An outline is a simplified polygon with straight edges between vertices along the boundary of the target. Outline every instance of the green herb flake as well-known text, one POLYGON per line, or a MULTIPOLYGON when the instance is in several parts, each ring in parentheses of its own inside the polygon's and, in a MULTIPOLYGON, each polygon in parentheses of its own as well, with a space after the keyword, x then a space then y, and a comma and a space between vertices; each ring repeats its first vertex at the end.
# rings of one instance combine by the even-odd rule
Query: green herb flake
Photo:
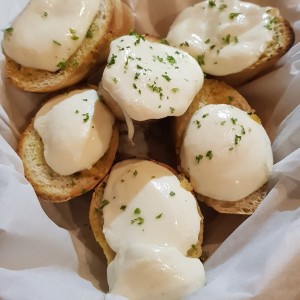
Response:
POLYGON ((49 13, 48 15, 48 12, 44 11, 42 15, 43 18, 44 16, 44 18, 48 17, 49 13))
POLYGON ((107 67, 110 67, 115 64, 116 61, 115 60, 117 57, 117 55, 112 54, 112 55, 109 62, 107 63, 107 67))
POLYGON ((210 151, 207 151, 206 156, 210 161, 213 157, 213 153, 212 150, 208 150, 210 151))
POLYGON ((232 96, 228 96, 227 99, 230 104, 234 99, 234 97, 232 96))
POLYGON ((233 125, 236 125, 237 119, 238 118, 231 118, 231 121, 233 125))
POLYGON ((232 151, 233 149, 233 147, 231 147, 230 146, 229 151, 232 151))
POLYGON ((14 28, 13 27, 9 27, 4 30, 7 34, 8 33, 11 34, 13 32, 14 28))
POLYGON ((138 172, 136 169, 133 173, 134 176, 137 176, 138 172))
POLYGON ((173 113, 174 113, 175 109, 174 107, 170 107, 170 112, 173 113))
POLYGON ((116 77, 113 77, 112 81, 116 84, 117 82, 118 84, 118 81, 116 77))
POLYGON ((172 197, 175 196, 175 192, 173 191, 172 191, 168 194, 172 197))
POLYGON ((236 45, 239 41, 237 36, 236 35, 233 39, 234 43, 236 43, 236 45))
POLYGON ((171 82, 171 79, 168 75, 164 74, 161 76, 169 82, 170 80, 171 82))
POLYGON ((224 36, 222 39, 225 44, 230 44, 231 38, 231 34, 227 34, 225 38, 224 36))
POLYGON ((163 213, 161 213, 154 218, 159 219, 163 216, 163 213))
POLYGON ((236 146, 241 140, 241 136, 237 135, 235 135, 235 140, 234 141, 236 146))
POLYGON ((199 120, 196 120, 192 122, 195 123, 198 129, 201 127, 201 122, 199 120))
POLYGON ((104 198, 101 202, 99 207, 101 208, 99 209, 102 209, 109 204, 109 201, 105 199, 104 198))
POLYGON ((120 210, 121 210, 125 211, 127 207, 126 205, 122 205, 121 207, 120 205, 120 210))
POLYGON ((82 114, 83 118, 84 117, 83 121, 86 123, 89 119, 89 113, 82 114))
POLYGON ((233 12, 231 13, 230 13, 228 17, 229 17, 229 19, 233 20, 234 19, 242 13, 237 13, 233 12))
POLYGON ((75 112, 77 115, 79 112, 78 108, 75 112))
POLYGON ((135 224, 139 225, 142 225, 144 222, 144 218, 140 217, 138 217, 136 218, 131 220, 131 224, 137 223, 135 224))
POLYGON ((216 6, 215 0, 209 0, 208 2, 208 6, 212 8, 216 6))
POLYGON ((137 87, 135 83, 133 83, 133 88, 136 89, 137 89, 137 87))
POLYGON ((77 33, 75 29, 71 28, 69 28, 69 31, 71 35, 71 39, 73 40, 77 40, 80 38, 75 34, 77 33))
POLYGON ((196 59, 199 65, 202 66, 200 65, 205 65, 205 54, 200 54, 202 55, 198 55, 196 59))
POLYGON ((221 11, 225 9, 226 7, 227 9, 227 5, 224 3, 220 4, 220 5, 218 9, 221 11))
POLYGON ((87 98, 83 98, 82 101, 87 102, 89 100, 87 98))
POLYGON ((64 60, 62 61, 61 61, 56 65, 60 70, 64 70, 67 66, 67 62, 64 60))
POLYGON ((134 36, 135 36, 136 40, 134 43, 134 44, 136 47, 139 43, 140 45, 141 40, 144 41, 145 41, 145 36, 143 33, 142 35, 137 33, 133 31, 132 30, 129 34, 129 35, 134 36))
POLYGON ((161 40, 160 38, 160 43, 165 45, 169 45, 169 43, 166 39, 162 38, 161 40))
POLYGON ((173 66, 176 62, 175 58, 172 56, 171 55, 167 55, 167 61, 173 66))
POLYGON ((182 43, 181 42, 180 47, 186 46, 184 47, 189 47, 189 43, 186 41, 182 43))
POLYGON ((199 164, 201 160, 203 157, 204 156, 200 154, 196 156, 195 155, 195 159, 197 162, 199 164))
POLYGON ((197 245, 196 244, 192 244, 191 247, 195 252, 197 249, 197 245))
POLYGON ((135 208, 134 213, 136 215, 140 214, 141 213, 141 209, 139 208, 135 208))
POLYGON ((213 50, 215 47, 215 45, 211 45, 210 48, 210 50, 213 50))
POLYGON ((93 37, 93 32, 91 28, 91 26, 87 31, 85 37, 89 39, 92 39, 93 37))
POLYGON ((241 125, 241 135, 245 135, 246 133, 245 129, 243 125, 241 125))
POLYGON ((209 116, 209 113, 207 113, 203 115, 202 118, 207 118, 205 117, 209 116))
POLYGON ((176 93, 179 91, 179 88, 172 88, 171 91, 173 91, 171 92, 175 94, 176 93))
POLYGON ((53 43, 59 46, 63 45, 62 44, 56 40, 53 40, 53 43))

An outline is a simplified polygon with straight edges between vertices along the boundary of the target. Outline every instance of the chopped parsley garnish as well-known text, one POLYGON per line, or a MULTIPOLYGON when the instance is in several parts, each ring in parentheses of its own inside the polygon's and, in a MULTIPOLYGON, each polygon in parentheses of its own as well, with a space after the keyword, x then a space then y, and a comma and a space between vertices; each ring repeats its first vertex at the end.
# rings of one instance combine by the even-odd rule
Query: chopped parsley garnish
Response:
POLYGON ((137 69, 141 69, 140 70, 144 68, 142 67, 141 66, 137 64, 136 68, 137 66, 137 69))
POLYGON ((224 43, 229 44, 230 44, 231 36, 231 34, 227 34, 225 38, 224 36, 222 39, 224 43))
POLYGON ((215 7, 216 5, 215 0, 209 0, 208 2, 208 6, 211 7, 215 7))
POLYGON ((93 32, 91 28, 90 27, 86 33, 86 38, 90 38, 89 39, 93 38, 93 32))
POLYGON ((229 151, 232 151, 233 149, 233 147, 231 147, 230 146, 229 151))
POLYGON ((196 120, 192 123, 195 123, 198 129, 201 127, 201 124, 199 120, 196 120))
POLYGON ((203 43, 207 44, 210 43, 210 39, 209 38, 203 43))
POLYGON ((138 172, 136 169, 133 173, 134 176, 137 176, 138 172))
POLYGON ((135 73, 134 79, 137 80, 139 77, 141 73, 137 73, 139 72, 135 73))
POLYGON ((48 12, 44 11, 42 15, 42 17, 48 17, 48 12))
POLYGON ((137 87, 135 83, 133 83, 133 88, 136 89, 137 89, 137 87))
POLYGON ((125 211, 127 206, 126 205, 122 205, 120 208, 120 210, 121 210, 125 211))
POLYGON ((194 244, 190 246, 192 247, 191 248, 195 251, 197 250, 197 246, 198 245, 194 244))
POLYGON ((60 70, 64 70, 67 66, 67 62, 64 60, 62 61, 61 61, 56 65, 60 70))
POLYGON ((162 38, 160 41, 160 43, 164 44, 165 45, 169 45, 169 43, 166 39, 162 38))
POLYGON ((152 85, 148 84, 147 86, 154 92, 159 94, 160 98, 161 100, 163 96, 162 89, 162 88, 156 85, 156 83, 155 81, 152 85))
POLYGON ((169 194, 171 195, 169 196, 173 196, 171 197, 175 196, 175 192, 173 191, 172 190, 169 194))
POLYGON ((82 114, 83 118, 84 117, 83 121, 86 122, 89 120, 89 113, 82 114))
POLYGON ((215 45, 211 45, 210 48, 210 50, 213 50, 215 47, 215 45))
POLYGON ((141 213, 141 209, 139 208, 135 208, 134 213, 135 214, 140 214, 141 213))
POLYGON ((213 153, 212 150, 209 150, 208 152, 207 150, 206 157, 209 158, 210 161, 213 157, 213 153))
POLYGON ((173 91, 171 92, 175 94, 176 93, 179 91, 179 88, 172 88, 171 91, 173 91))
POLYGON ((161 76, 167 80, 167 81, 171 81, 171 79, 168 75, 164 74, 161 76))
POLYGON ((186 41, 182 43, 181 42, 180 47, 184 46, 189 47, 189 43, 186 41))
POLYGON ((198 164, 199 164, 200 161, 203 157, 204 156, 200 154, 196 156, 195 157, 195 158, 198 164))
POLYGON ((209 113, 207 113, 203 115, 202 118, 207 118, 205 117, 209 116, 209 113))
POLYGON ((227 5, 224 3, 220 4, 220 5, 218 9, 221 11, 225 9, 226 7, 227 9, 227 5))
POLYGON ((10 33, 12 33, 14 29, 13 27, 9 27, 5 29, 5 32, 10 33))
POLYGON ((241 125, 241 135, 245 135, 246 132, 244 127, 245 126, 241 125))
POLYGON ((200 66, 203 65, 205 65, 205 54, 202 54, 197 56, 197 61, 200 66))
POLYGON ((81 100, 87 102, 89 100, 86 98, 84 98, 81 100))
POLYGON ((237 135, 235 135, 235 145, 237 145, 241 140, 241 136, 237 135))
POLYGON ((78 108, 75 112, 77 115, 79 112, 78 108))
POLYGON ((173 113, 175 110, 175 108, 171 107, 170 108, 171 113, 173 113))
POLYGON ((143 41, 145 41, 145 37, 144 36, 146 35, 142 34, 144 35, 141 35, 133 31, 132 30, 129 34, 129 35, 134 36, 135 36, 136 40, 134 43, 135 46, 139 44, 140 44, 141 39, 143 41))
POLYGON ((237 119, 238 118, 231 118, 231 121, 233 125, 236 125, 237 119))
POLYGON ((229 19, 233 20, 234 19, 242 13, 235 13, 233 12, 229 14, 229 19))
POLYGON ((227 98, 229 102, 229 103, 233 101, 234 99, 234 97, 232 96, 228 96, 227 98))
POLYGON ((154 218, 159 219, 162 217, 163 213, 161 213, 154 218))
POLYGON ((268 23, 264 26, 266 29, 271 30, 273 29, 273 25, 276 24, 277 24, 278 21, 276 17, 274 17, 270 19, 268 23))
POLYGON ((100 205, 100 209, 103 209, 105 206, 109 204, 109 201, 105 199, 101 201, 100 205))
POLYGON ((173 66, 176 62, 175 58, 173 56, 169 55, 167 55, 167 59, 169 63, 173 66))
POLYGON ((116 84, 118 81, 116 77, 115 77, 111 80, 116 84))
POLYGON ((78 40, 79 38, 76 34, 76 30, 72 28, 70 28, 69 31, 71 35, 71 39, 74 40, 78 40))
POLYGON ((131 220, 131 224, 137 223, 137 225, 142 225, 144 222, 144 218, 140 217, 138 217, 136 218, 131 220))
POLYGON ((59 46, 61 46, 61 43, 56 40, 53 40, 53 43, 59 46))
POLYGON ((117 57, 117 55, 112 54, 112 55, 109 62, 107 63, 107 67, 109 67, 115 64, 115 60, 117 57))
POLYGON ((226 121, 224 120, 220 122, 221 127, 222 126, 225 125, 226 121))

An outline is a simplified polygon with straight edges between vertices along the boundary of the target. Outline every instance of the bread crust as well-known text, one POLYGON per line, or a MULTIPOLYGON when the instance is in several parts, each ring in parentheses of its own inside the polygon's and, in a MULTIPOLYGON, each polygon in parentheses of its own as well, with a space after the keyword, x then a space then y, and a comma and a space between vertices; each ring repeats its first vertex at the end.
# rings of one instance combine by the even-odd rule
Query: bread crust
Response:
MULTIPOLYGON (((94 234, 96 240, 100 246, 103 250, 104 254, 107 259, 108 264, 113 260, 116 254, 110 247, 105 238, 103 232, 103 228, 104 222, 102 209, 100 207, 101 202, 103 198, 104 190, 110 174, 108 174, 105 178, 96 188, 93 194, 89 212, 89 218, 92 230, 94 234)), ((203 234, 204 228, 203 219, 204 219, 199 206, 197 204, 197 209, 200 216, 201 217, 200 230, 198 237, 198 243, 187 252, 187 256, 197 258, 201 257, 202 251, 203 234)), ((155 161, 151 160, 151 161, 160 165, 166 168, 176 175, 179 180, 182 187, 188 191, 193 193, 191 185, 184 175, 179 173, 171 167, 160 162, 155 161)))
MULTIPOLYGON (((214 79, 205 79, 203 87, 194 99, 187 111, 182 116, 174 118, 172 131, 175 147, 175 151, 179 170, 182 171, 180 159, 180 154, 186 129, 194 113, 201 107, 207 104, 229 104, 252 114, 250 115, 255 121, 260 122, 259 118, 254 112, 254 111, 243 97, 236 90, 225 83, 214 79)), ((233 202, 218 200, 201 195, 197 193, 196 194, 197 199, 205 203, 220 213, 237 214, 251 215, 266 195, 267 188, 267 184, 265 184, 256 191, 243 199, 233 202)))
POLYGON ((77 83, 88 75, 94 65, 106 63, 109 52, 109 46, 111 41, 116 37, 129 32, 134 27, 134 19, 131 11, 128 6, 119 0, 104 0, 102 7, 105 7, 105 11, 101 11, 96 17, 91 25, 90 29, 93 34, 92 38, 85 37, 81 45, 77 50, 69 59, 66 63, 66 67, 56 72, 52 72, 24 67, 11 59, 6 54, 6 62, 5 66, 6 76, 10 83, 27 92, 53 92, 77 83))
MULTIPOLYGON (((119 143, 119 130, 117 124, 114 124, 110 143, 107 150, 104 154, 90 169, 86 169, 67 176, 59 175, 48 166, 45 160, 44 153, 44 148, 42 140, 37 131, 35 130, 33 124, 34 120, 33 118, 19 138, 17 152, 23 163, 25 176, 33 187, 37 195, 40 199, 52 202, 61 202, 66 201, 83 194, 94 188, 107 174, 113 164, 119 143)), ((82 86, 77 89, 81 89, 85 87, 82 86)), ((90 88, 96 88, 92 86, 87 86, 90 88)))

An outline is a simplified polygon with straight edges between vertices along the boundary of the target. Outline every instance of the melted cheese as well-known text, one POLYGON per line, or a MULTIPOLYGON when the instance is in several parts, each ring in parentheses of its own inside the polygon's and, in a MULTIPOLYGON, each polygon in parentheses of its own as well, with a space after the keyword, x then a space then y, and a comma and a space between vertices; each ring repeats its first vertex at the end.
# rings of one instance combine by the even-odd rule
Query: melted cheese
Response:
POLYGON ((186 132, 181 150, 181 164, 185 171, 189 175, 191 183, 196 191, 200 194, 219 200, 234 201, 239 200, 249 195, 263 185, 267 180, 272 168, 273 160, 272 151, 270 141, 263 127, 249 116, 246 112, 232 106, 223 104, 217 105, 207 105, 196 111, 186 129, 186 132))
POLYGON ((197 204, 193 195, 182 187, 177 177, 170 171, 164 167, 150 161, 136 160, 127 160, 114 166, 107 181, 102 201, 104 222, 103 231, 106 240, 111 248, 118 254, 108 268, 108 279, 110 292, 127 296, 131 299, 145 299, 140 296, 146 294, 149 300, 153 296, 157 299, 172 299, 175 289, 179 295, 185 295, 191 291, 204 285, 205 277, 203 267, 199 260, 186 257, 188 250, 197 243, 200 230, 201 218, 197 210, 197 204), (159 287, 153 292, 153 285, 159 281, 159 287), (136 290, 136 280, 140 281, 140 286, 136 290), (167 296, 163 297, 164 292, 167 296))
POLYGON ((150 119, 158 119, 170 116, 178 116, 184 113, 202 86, 203 82, 203 73, 196 60, 185 52, 169 46, 159 43, 154 43, 147 40, 142 36, 136 35, 129 35, 118 38, 111 43, 110 54, 108 59, 108 63, 103 73, 102 84, 104 88, 127 114, 131 118, 138 121, 142 121, 150 119))
POLYGON ((69 175, 82 170, 91 168, 104 154, 107 150, 110 143, 114 121, 114 117, 111 113, 99 99, 96 91, 92 89, 77 90, 57 96, 45 104, 37 114, 34 121, 34 127, 42 139, 44 147, 44 154, 47 164, 56 172, 61 175, 69 175))
MULTIPOLYGON (((21 14, 15 20, 12 24, 12 29, 6 32, 3 43, 4 52, 12 59, 23 66, 36 69, 40 69, 54 72, 62 68, 71 55, 78 49, 86 35, 90 26, 99 10, 100 0, 67 0, 63 1, 59 0, 31 0, 21 14)), ((76 61, 70 63, 76 64, 76 61)))
POLYGON ((196 58, 197 58, 204 72, 213 75, 220 76, 239 72, 252 65, 265 51, 272 40, 274 35, 274 29, 276 25, 276 18, 279 14, 278 10, 267 7, 261 7, 251 3, 235 0, 217 0, 215 1, 204 1, 185 9, 179 14, 170 28, 167 39, 171 44, 185 50, 196 58))

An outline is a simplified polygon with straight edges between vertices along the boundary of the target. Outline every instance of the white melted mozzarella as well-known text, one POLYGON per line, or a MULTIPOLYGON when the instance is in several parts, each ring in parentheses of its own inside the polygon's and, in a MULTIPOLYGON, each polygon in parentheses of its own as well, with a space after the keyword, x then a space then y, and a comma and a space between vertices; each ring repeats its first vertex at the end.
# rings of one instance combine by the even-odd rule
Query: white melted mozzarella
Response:
POLYGON ((151 247, 136 243, 129 246, 125 249, 117 253, 115 259, 109 264, 107 272, 109 286, 111 286, 110 293, 123 295, 132 300, 151 300, 155 299, 160 300, 181 300, 185 296, 204 286, 205 282, 205 274, 203 266, 200 260, 196 258, 191 258, 183 256, 176 248, 170 247, 151 247))
POLYGON ((103 73, 102 82, 103 87, 119 105, 128 116, 134 120, 141 121, 152 119, 158 119, 170 116, 179 116, 184 113, 202 86, 203 82, 203 72, 195 59, 185 52, 169 46, 159 43, 150 42, 142 36, 136 35, 129 35, 118 38, 111 43, 110 54, 108 59, 108 63, 103 73))
POLYGON ((104 154, 107 150, 111 140, 114 118, 112 114, 99 99, 97 93, 94 89, 88 89, 84 90, 77 90, 57 96, 45 104, 36 115, 34 122, 34 127, 40 136, 44 146, 44 154, 47 164, 56 172, 61 175, 69 175, 82 170, 91 168, 104 154))
POLYGON ((204 1, 189 7, 182 11, 177 17, 170 28, 167 38, 171 45, 176 46, 186 51, 198 59, 204 72, 213 75, 220 76, 240 72, 253 64, 264 52, 272 40, 274 35, 274 27, 276 24, 276 18, 279 14, 278 10, 267 7, 263 7, 247 2, 236 0, 218 0, 214 1, 204 1))
POLYGON ((185 257, 188 250, 197 243, 200 230, 201 218, 197 210, 196 200, 192 194, 181 187, 178 178, 168 169, 151 161, 137 160, 128 160, 117 164, 112 169, 105 188, 102 202, 104 223, 103 232, 109 245, 117 254, 113 261, 109 264, 107 272, 110 293, 125 296, 131 299, 180 299, 205 284, 205 275, 203 266, 199 259, 185 257))
POLYGON ((189 174, 190 180, 196 192, 203 195, 219 200, 234 201, 239 200, 247 196, 259 188, 267 181, 272 169, 273 159, 271 145, 270 141, 262 125, 253 120, 247 113, 230 105, 220 104, 212 105, 206 105, 196 111, 187 127, 181 151, 181 164, 186 173, 189 174))
POLYGON ((104 216, 104 227, 103 231, 108 242, 111 248, 116 252, 126 245, 136 241, 139 241, 149 245, 172 247, 176 247, 184 256, 195 242, 197 242, 200 228, 200 220, 195 199, 192 193, 182 188, 178 179, 171 171, 157 164, 150 161, 126 161, 115 165, 110 175, 108 181, 104 194, 103 199, 109 201, 109 205, 105 206, 103 210, 104 216), (122 209, 125 205, 127 209, 122 209))
POLYGON ((59 70, 78 48, 84 39, 89 28, 99 10, 100 0, 39 0, 31 0, 20 15, 16 18, 12 25, 11 29, 6 32, 3 42, 3 49, 7 56, 23 66, 32 68, 45 70, 53 72, 59 70))

